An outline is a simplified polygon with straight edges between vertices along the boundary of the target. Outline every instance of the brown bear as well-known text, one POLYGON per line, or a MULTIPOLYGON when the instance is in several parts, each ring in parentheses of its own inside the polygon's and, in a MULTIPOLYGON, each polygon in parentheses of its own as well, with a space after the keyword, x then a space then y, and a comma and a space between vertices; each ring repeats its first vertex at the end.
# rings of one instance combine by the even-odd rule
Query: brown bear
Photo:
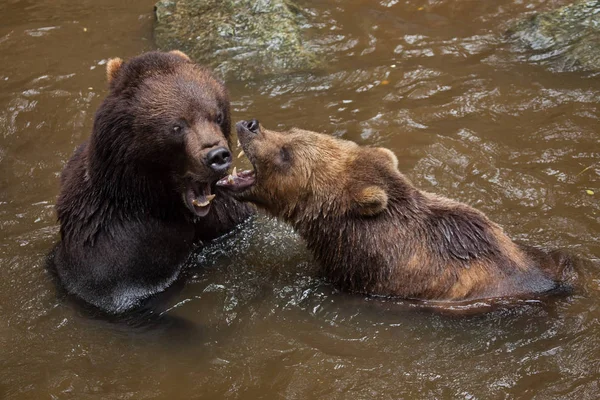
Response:
POLYGON ((300 129, 278 132, 263 129, 256 120, 238 122, 237 131, 243 150, 254 167, 254 171, 244 171, 220 180, 217 185, 232 190, 238 199, 250 202, 292 225, 303 238, 321 266, 324 276, 341 288, 349 291, 410 299, 456 301, 511 297, 525 297, 561 288, 561 268, 558 260, 540 251, 515 244, 498 225, 470 206, 418 189, 399 171, 397 157, 389 149, 362 147, 352 142, 300 129))
POLYGON ((68 292, 108 313, 119 313, 136 308, 146 299, 164 290, 176 280, 186 259, 196 243, 214 238, 230 230, 253 212, 251 206, 241 203, 215 186, 216 181, 225 175, 232 161, 230 150, 230 106, 226 88, 210 71, 193 63, 184 53, 173 51, 168 53, 150 52, 125 62, 114 58, 106 65, 110 91, 96 112, 91 138, 76 150, 62 172, 60 193, 56 207, 60 228, 61 239, 53 252, 50 265, 61 285, 68 292))

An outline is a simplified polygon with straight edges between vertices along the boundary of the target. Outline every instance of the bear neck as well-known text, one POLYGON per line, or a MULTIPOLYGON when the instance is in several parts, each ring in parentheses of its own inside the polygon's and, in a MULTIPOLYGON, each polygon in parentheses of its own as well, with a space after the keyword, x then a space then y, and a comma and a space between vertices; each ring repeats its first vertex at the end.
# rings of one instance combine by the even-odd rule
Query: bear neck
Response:
POLYGON ((389 197, 387 208, 376 216, 362 216, 351 210, 341 200, 343 196, 333 196, 328 200, 310 204, 298 204, 283 217, 303 238, 321 266, 326 276, 333 282, 347 289, 357 291, 372 290, 373 285, 385 280, 384 275, 390 271, 381 252, 390 250, 382 247, 378 239, 391 223, 399 229, 408 228, 413 222, 418 220, 420 211, 424 208, 422 195, 405 176, 401 175, 390 179, 389 185, 386 189, 389 197))
MULTIPOLYGON (((276 216, 281 218, 291 225, 300 232, 306 229, 313 231, 322 226, 326 226, 333 221, 339 222, 345 225, 357 223, 362 223, 366 220, 372 220, 374 217, 360 215, 352 209, 352 205, 348 197, 348 191, 345 187, 338 192, 333 191, 324 196, 314 196, 298 199, 292 204, 277 212, 276 216)), ((381 214, 386 215, 399 215, 405 218, 414 219, 418 218, 419 211, 424 208, 424 198, 422 192, 418 189, 400 172, 387 177, 386 192, 389 198, 388 205, 381 214)))
POLYGON ((143 217, 171 218, 176 214, 186 215, 181 210, 184 206, 173 181, 171 171, 153 161, 142 158, 131 151, 133 145, 131 135, 121 134, 120 138, 113 142, 115 145, 107 145, 107 135, 103 132, 95 130, 90 145, 87 162, 85 166, 85 179, 89 179, 90 194, 96 201, 100 208, 110 208, 112 214, 126 219, 130 217, 136 218, 143 217))

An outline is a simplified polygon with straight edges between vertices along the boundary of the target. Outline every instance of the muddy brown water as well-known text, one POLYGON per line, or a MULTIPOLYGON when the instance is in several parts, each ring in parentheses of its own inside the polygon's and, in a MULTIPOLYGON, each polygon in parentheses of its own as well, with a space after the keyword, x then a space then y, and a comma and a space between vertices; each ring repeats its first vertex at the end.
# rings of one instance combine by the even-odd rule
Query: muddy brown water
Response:
POLYGON ((57 195, 59 172, 77 144, 89 136, 94 112, 106 92, 104 65, 111 56, 129 57, 152 48, 153 0, 125 1, 4 0, 0 7, 0 398, 6 399, 312 399, 454 399, 594 399, 600 397, 600 164, 599 125, 600 79, 592 74, 575 73, 557 74, 523 62, 523 56, 502 39, 502 31, 519 15, 564 4, 558 1, 500 1, 408 0, 301 2, 315 18, 310 31, 314 42, 328 49, 328 62, 322 71, 308 75, 262 78, 249 83, 229 82, 234 120, 257 117, 270 129, 296 126, 340 136, 362 144, 388 146, 399 156, 401 169, 421 187, 473 204, 502 225, 512 237, 535 246, 564 249, 581 258, 582 286, 566 298, 530 302, 477 317, 457 318, 416 310, 408 303, 341 294, 317 277, 311 257, 291 229, 260 215, 237 232, 194 254, 189 263, 191 277, 164 314, 179 322, 151 329, 133 329, 93 318, 59 296, 43 266, 45 255, 59 237, 53 206, 57 195))

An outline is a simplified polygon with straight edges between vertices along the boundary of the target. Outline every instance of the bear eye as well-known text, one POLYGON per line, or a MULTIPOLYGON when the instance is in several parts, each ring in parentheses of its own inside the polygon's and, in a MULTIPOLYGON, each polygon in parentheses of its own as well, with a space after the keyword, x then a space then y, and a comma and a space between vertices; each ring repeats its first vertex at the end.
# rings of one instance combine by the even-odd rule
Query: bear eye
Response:
POLYGON ((179 123, 177 123, 172 126, 172 131, 175 133, 180 133, 183 129, 183 124, 179 123))
POLYGON ((288 148, 286 147, 282 147, 280 150, 280 156, 281 162, 286 164, 290 163, 291 159, 291 155, 288 148))
POLYGON ((216 122, 219 125, 223 123, 223 115, 224 114, 220 113, 217 115, 216 122))

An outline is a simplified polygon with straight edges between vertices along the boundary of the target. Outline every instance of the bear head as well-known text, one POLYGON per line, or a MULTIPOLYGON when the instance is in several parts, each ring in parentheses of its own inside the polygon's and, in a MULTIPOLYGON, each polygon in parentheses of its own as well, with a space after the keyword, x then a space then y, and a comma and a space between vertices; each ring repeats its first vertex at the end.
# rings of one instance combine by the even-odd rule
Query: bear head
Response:
POLYGON ((291 222, 328 216, 374 216, 387 209, 392 180, 400 175, 396 156, 389 149, 362 147, 353 142, 332 137, 327 135, 294 128, 288 131, 278 132, 265 129, 255 120, 239 122, 236 126, 239 139, 245 154, 253 165, 255 171, 244 171, 220 180, 217 184, 233 191, 238 199, 251 202, 275 215, 291 222))
POLYGON ((214 197, 215 182, 226 174, 232 160, 230 149, 230 114, 228 94, 224 84, 216 79, 208 69, 195 64, 182 51, 165 52, 149 52, 125 62, 117 58, 107 62, 107 73, 110 91, 96 115, 93 134, 90 143, 90 157, 89 174, 91 179, 107 179, 114 184, 114 193, 122 193, 123 198, 130 199, 130 192, 146 191, 149 197, 157 198, 160 192, 165 197, 177 195, 194 217, 202 217, 208 213, 211 201, 214 197))

